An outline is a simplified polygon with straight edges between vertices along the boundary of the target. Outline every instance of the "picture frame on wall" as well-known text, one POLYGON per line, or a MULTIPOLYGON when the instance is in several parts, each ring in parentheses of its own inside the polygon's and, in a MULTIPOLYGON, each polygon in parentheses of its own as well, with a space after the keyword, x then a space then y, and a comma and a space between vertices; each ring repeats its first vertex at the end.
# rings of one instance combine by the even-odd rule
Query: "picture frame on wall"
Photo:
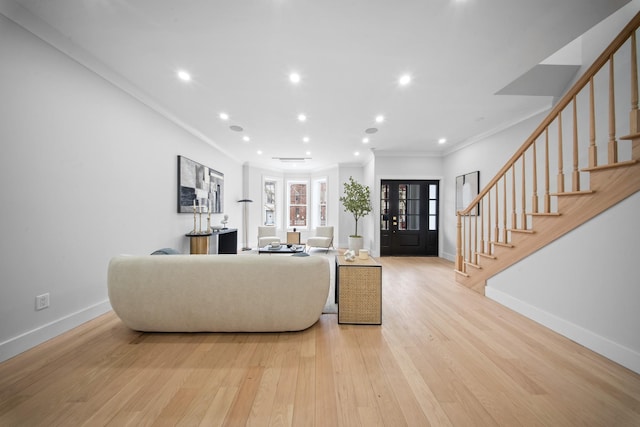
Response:
POLYGON ((178 193, 177 202, 178 213, 194 213, 194 200, 196 209, 203 209, 204 212, 219 213, 224 213, 224 174, 216 170, 180 155, 178 157, 178 193))
MULTIPOLYGON (((479 193, 479 171, 475 171, 462 175, 456 177, 456 213, 466 208, 479 193)), ((470 214, 475 216, 480 214, 479 203, 474 210, 472 210, 470 214)))

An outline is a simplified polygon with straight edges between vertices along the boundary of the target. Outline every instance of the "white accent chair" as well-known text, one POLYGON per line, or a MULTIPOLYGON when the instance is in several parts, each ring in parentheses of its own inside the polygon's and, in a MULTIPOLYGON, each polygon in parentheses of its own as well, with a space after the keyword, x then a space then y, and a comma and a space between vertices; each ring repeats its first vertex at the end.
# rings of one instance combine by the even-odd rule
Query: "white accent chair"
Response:
POLYGON ((280 241, 280 238, 276 234, 276 226, 258 226, 258 248, 262 248, 274 242, 280 241))
POLYGON ((328 252, 329 248, 333 248, 333 244, 334 226, 318 226, 315 231, 315 236, 309 237, 306 243, 307 248, 307 252, 313 247, 324 248, 328 252))

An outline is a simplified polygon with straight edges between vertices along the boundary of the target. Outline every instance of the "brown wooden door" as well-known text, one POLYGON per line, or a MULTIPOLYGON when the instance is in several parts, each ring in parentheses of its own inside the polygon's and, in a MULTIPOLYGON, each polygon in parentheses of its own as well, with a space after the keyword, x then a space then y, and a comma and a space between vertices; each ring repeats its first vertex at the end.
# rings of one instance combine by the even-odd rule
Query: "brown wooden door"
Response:
POLYGON ((381 242, 380 252, 382 256, 398 256, 402 255, 423 256, 438 256, 438 227, 439 181, 431 180, 382 180, 380 196, 380 230, 381 242))

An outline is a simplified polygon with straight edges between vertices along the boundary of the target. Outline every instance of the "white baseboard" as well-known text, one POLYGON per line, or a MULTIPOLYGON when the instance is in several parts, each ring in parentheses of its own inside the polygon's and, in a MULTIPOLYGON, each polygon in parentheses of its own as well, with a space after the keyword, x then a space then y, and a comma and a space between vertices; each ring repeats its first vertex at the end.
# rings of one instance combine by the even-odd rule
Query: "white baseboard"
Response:
POLYGON ((451 254, 446 252, 442 252, 440 256, 445 259, 452 262, 455 262, 455 254, 451 254))
POLYGON ((112 309, 108 300, 95 304, 77 312, 68 315, 0 343, 0 362, 7 360, 46 341, 72 329, 109 311, 112 309))
POLYGON ((605 337, 598 335, 593 332, 550 313, 540 309, 494 288, 487 286, 485 289, 485 296, 531 319, 603 356, 635 372, 640 374, 640 353, 628 348, 605 337))

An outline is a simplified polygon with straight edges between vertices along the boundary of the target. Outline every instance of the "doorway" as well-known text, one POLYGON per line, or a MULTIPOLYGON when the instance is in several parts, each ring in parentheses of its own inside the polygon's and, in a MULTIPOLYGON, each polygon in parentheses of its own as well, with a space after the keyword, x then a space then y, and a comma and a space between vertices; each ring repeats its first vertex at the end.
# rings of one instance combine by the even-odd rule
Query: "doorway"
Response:
POLYGON ((439 180, 381 180, 380 201, 380 255, 385 256, 438 256, 439 192, 439 180))

